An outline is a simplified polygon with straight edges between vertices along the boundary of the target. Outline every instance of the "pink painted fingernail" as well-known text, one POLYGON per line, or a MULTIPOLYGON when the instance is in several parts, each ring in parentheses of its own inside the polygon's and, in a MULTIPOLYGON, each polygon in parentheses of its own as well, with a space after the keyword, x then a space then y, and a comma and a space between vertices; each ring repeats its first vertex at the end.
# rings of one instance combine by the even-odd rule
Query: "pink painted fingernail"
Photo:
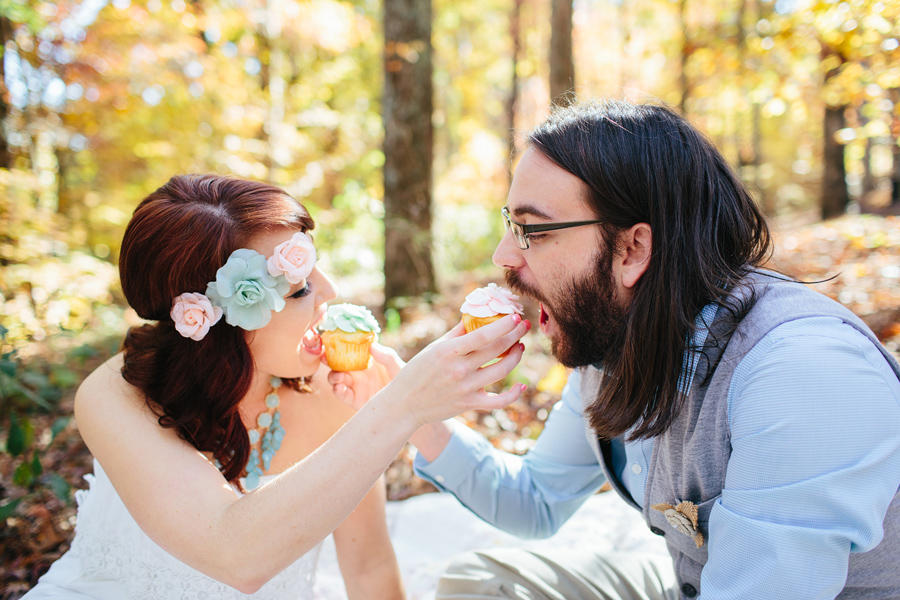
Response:
POLYGON ((526 331, 530 330, 532 326, 530 320, 525 320, 526 327, 526 331))
POLYGON ((523 383, 519 383, 518 386, 520 390, 520 392, 524 392, 527 388, 527 385, 523 383))
POLYGON ((513 316, 514 324, 518 325, 522 320, 522 318, 521 316, 517 314, 513 314, 513 316))

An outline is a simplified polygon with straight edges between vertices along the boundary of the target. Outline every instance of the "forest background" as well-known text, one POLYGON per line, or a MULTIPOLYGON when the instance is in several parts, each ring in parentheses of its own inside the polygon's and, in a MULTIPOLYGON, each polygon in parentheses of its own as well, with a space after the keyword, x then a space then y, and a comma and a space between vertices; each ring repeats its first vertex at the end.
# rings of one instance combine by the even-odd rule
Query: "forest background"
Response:
MULTIPOLYGON (((893 352, 900 339, 900 209, 900 2, 860 0, 366 0, 0 0, 0 32, 3 50, 0 107, 0 599, 18 598, 67 546, 74 526, 73 492, 91 463, 71 416, 71 394, 86 371, 116 352, 125 328, 140 321, 123 303, 115 267, 122 231, 138 201, 176 173, 216 172, 273 182, 306 204, 318 224, 315 235, 322 267, 338 278, 344 298, 371 306, 384 325, 384 340, 409 356, 453 324, 466 291, 500 277, 489 258, 504 229, 499 214, 524 132, 547 116, 552 105, 597 95, 668 103, 680 109, 720 147, 777 226, 776 266, 807 279, 835 277, 818 287, 862 316, 893 352)), ((523 453, 537 435, 566 377, 540 338, 529 334, 527 357, 509 379, 529 382, 527 397, 505 411, 464 416, 499 447, 523 453)), ((397 500, 429 490, 411 475, 406 453, 388 471, 390 497, 397 500)))

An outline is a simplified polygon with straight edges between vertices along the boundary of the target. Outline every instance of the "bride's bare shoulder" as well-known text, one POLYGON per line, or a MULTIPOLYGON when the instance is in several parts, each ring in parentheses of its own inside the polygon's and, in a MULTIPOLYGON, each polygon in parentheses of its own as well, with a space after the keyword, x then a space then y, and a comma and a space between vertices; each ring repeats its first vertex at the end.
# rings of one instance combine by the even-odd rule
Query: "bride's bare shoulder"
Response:
POLYGON ((120 410, 125 407, 139 408, 145 404, 142 392, 127 382, 122 376, 123 356, 121 353, 112 357, 94 370, 82 383, 77 390, 75 398, 75 406, 76 420, 94 414, 103 413, 112 410, 120 410))

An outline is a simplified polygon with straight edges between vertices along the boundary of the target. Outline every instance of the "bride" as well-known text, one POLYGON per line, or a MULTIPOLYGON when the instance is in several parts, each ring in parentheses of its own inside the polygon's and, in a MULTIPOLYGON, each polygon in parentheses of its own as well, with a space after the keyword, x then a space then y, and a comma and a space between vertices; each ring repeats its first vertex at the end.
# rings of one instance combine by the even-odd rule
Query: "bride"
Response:
POLYGON ((497 395, 484 393, 483 387, 506 376, 522 357, 519 340, 528 327, 516 315, 466 335, 460 324, 397 371, 398 360, 385 360, 353 376, 361 399, 382 388, 365 404, 322 363, 322 343, 315 329, 336 292, 333 282, 315 266, 316 255, 309 232, 315 225, 306 210, 282 190, 260 183, 208 175, 174 177, 137 207, 123 239, 119 264, 122 288, 131 307, 149 323, 130 329, 121 352, 92 373, 79 388, 74 407, 79 430, 95 459, 89 490, 79 492, 76 534, 71 547, 25 597, 29 600, 60 598, 122 599, 225 598, 311 598, 319 543, 333 531, 339 564, 350 600, 403 598, 403 586, 385 522, 383 472, 413 432, 424 424, 446 419, 473 408, 499 408, 515 400, 523 389, 518 385, 497 395), (508 357, 481 369, 491 358, 512 347, 508 357))

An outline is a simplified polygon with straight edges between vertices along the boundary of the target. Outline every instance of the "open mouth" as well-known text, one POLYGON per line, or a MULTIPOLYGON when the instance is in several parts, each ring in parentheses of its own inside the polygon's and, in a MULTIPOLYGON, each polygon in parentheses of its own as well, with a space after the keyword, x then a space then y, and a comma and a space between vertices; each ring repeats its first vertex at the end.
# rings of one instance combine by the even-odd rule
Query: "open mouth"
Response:
POLYGON ((539 326, 542 333, 548 334, 548 332, 551 320, 551 316, 542 303, 540 303, 540 307, 539 326))
POLYGON ((318 331, 317 328, 321 323, 324 317, 325 312, 323 309, 316 319, 314 319, 307 330, 304 334, 301 340, 301 344, 306 351, 316 355, 320 355, 323 349, 321 336, 318 331))
POLYGON ((310 353, 318 355, 321 354, 322 348, 322 340, 320 335, 314 327, 310 327, 305 333, 301 341, 303 348, 310 353))

